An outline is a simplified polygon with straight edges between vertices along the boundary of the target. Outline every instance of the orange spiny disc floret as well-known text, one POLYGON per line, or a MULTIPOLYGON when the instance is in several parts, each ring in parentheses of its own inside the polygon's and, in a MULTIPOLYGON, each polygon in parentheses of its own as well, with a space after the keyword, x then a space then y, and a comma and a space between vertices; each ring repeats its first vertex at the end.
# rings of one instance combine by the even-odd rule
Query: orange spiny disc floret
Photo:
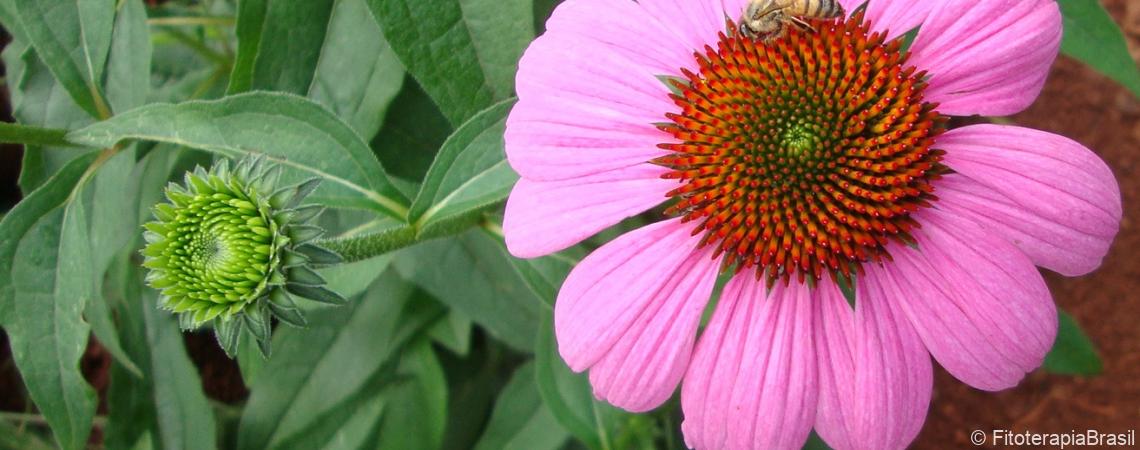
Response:
POLYGON ((946 123, 933 104, 923 102, 924 75, 907 66, 899 39, 887 43, 857 16, 842 22, 813 22, 814 30, 791 30, 787 35, 768 44, 739 36, 721 35, 717 47, 696 53, 700 73, 683 70, 685 80, 672 82, 680 92, 672 98, 682 110, 659 128, 677 139, 660 147, 673 153, 652 161, 672 170, 664 177, 681 180, 684 184, 668 194, 677 201, 665 212, 698 223, 694 235, 703 234, 701 245, 715 245, 716 254, 724 258, 725 267, 755 268, 756 274, 770 279, 819 279, 824 271, 849 274, 864 262, 889 258, 886 247, 892 239, 911 243, 909 231, 919 226, 910 215, 935 199, 931 182, 946 168, 940 164, 942 152, 931 148, 946 123))

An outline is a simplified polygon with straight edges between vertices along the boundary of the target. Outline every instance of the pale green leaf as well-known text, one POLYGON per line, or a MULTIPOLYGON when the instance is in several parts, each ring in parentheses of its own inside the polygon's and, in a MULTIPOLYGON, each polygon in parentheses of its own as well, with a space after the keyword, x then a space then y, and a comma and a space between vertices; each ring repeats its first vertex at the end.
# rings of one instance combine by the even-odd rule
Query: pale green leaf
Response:
MULTIPOLYGON (((196 368, 187 353, 177 322, 173 316, 157 307, 157 291, 143 285, 141 269, 124 259, 111 270, 110 281, 123 296, 117 304, 120 322, 119 332, 129 354, 142 365, 145 375, 142 379, 128 374, 118 365, 113 366, 111 385, 108 392, 109 420, 104 439, 107 448, 127 448, 156 435, 165 449, 210 449, 216 447, 217 432, 213 412, 206 397, 196 368)), ((150 164, 157 171, 166 171, 162 164, 150 164)))
MULTIPOLYGON (((80 109, 30 47, 19 52, 20 44, 14 41, 4 53, 5 61, 9 68, 9 80, 16 80, 16 87, 13 91, 13 116, 22 124, 47 128, 74 129, 91 124, 92 118, 80 109)), ((33 191, 79 153, 90 150, 85 148, 77 148, 32 146, 24 155, 19 183, 25 195, 33 191)))
POLYGON ((152 49, 150 31, 147 22, 147 14, 143 0, 123 0, 117 14, 107 63, 106 94, 114 112, 123 112, 141 106, 145 103, 150 91, 152 49))
POLYGON ((482 231, 473 230, 453 238, 425 242, 400 252, 396 261, 396 267, 404 277, 414 281, 441 302, 462 313, 481 326, 491 335, 517 350, 532 351, 539 318, 545 308, 515 272, 505 249, 490 236, 482 231))
POLYGON ((281 166, 304 173, 306 177, 319 176, 325 180, 315 193, 323 202, 335 204, 352 203, 363 196, 366 206, 401 219, 406 215, 407 201, 390 183, 380 163, 354 131, 327 110, 305 98, 279 93, 258 92, 228 97, 214 101, 193 101, 176 104, 152 104, 128 112, 69 134, 68 139, 79 144, 107 147, 124 140, 138 140, 166 142, 209 151, 235 159, 249 153, 262 153, 281 166))
POLYGON ((72 188, 86 170, 91 158, 77 158, 16 207, 0 224, 0 267, 6 268, 0 272, 0 320, 9 336, 12 354, 32 399, 50 424, 58 444, 65 449, 85 448, 95 410, 95 393, 83 378, 78 365, 87 343, 89 327, 82 319, 83 308, 95 293, 94 275, 89 264, 91 251, 88 235, 88 220, 81 203, 72 201, 72 188))
POLYGON ((500 103, 478 114, 454 132, 443 145, 431 167, 409 212, 409 220, 415 224, 422 238, 439 236, 458 231, 480 219, 482 211, 504 200, 519 177, 507 164, 503 146, 503 139, 506 117, 515 101, 509 100, 500 103))
POLYGON ((13 0, 15 16, 23 33, 43 61, 78 105, 92 117, 107 118, 110 112, 103 94, 101 83, 110 45, 115 13, 115 0, 13 0))
POLYGON ((574 436, 591 449, 612 448, 611 439, 619 425, 629 414, 594 399, 587 375, 573 373, 559 356, 554 335, 552 315, 547 314, 543 319, 535 345, 536 382, 543 401, 560 424, 574 436))
POLYGON ((350 405, 354 408, 369 408, 367 402, 355 403, 350 399, 369 396, 361 393, 375 393, 375 383, 389 383, 380 374, 404 344, 440 315, 439 308, 417 297, 416 291, 389 271, 373 284, 366 292, 343 307, 315 309, 308 314, 310 325, 307 329, 279 328, 274 336, 274 354, 252 384, 252 394, 243 414, 239 431, 238 449, 291 447, 313 433, 334 437, 341 424, 327 419, 350 405))

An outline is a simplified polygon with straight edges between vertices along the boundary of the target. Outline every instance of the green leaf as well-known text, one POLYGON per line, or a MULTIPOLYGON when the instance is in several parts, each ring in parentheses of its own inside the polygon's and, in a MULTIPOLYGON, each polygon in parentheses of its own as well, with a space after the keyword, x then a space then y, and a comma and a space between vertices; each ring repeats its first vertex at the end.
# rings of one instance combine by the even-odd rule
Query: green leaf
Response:
POLYGON ((101 82, 110 46, 115 10, 115 0, 13 0, 15 18, 26 37, 44 62, 77 104, 92 117, 105 118, 110 116, 110 111, 102 91, 101 82))
POLYGON ((369 4, 388 41, 408 70, 440 107, 451 123, 457 126, 494 103, 512 97, 518 59, 533 37, 533 5, 531 0, 444 0, 428 2, 420 0, 369 0, 369 4))
POLYGON ((535 352, 536 382, 543 401, 560 424, 573 435, 591 449, 612 448, 610 436, 615 434, 616 426, 630 415, 598 401, 594 397, 586 374, 576 374, 563 362, 558 353, 554 335, 552 315, 548 314, 543 317, 539 334, 535 344, 535 352))
MULTIPOLYGON (((324 419, 346 407, 346 400, 356 397, 373 382, 379 382, 375 375, 398 354, 401 347, 441 314, 438 307, 417 297, 416 291, 389 271, 374 283, 363 296, 359 296, 347 305, 336 308, 319 308, 309 313, 310 328, 278 328, 273 345, 277 350, 251 385, 252 393, 241 420, 238 441, 239 449, 257 449, 287 447, 313 433, 331 436, 343 424, 324 419)), ((354 404, 355 408, 366 408, 365 404, 354 404)))
POLYGON ((817 433, 813 431, 804 445, 802 450, 831 450, 831 448, 819 437, 817 433))
POLYGON ((1059 311, 1059 327, 1056 339, 1051 350, 1046 356, 1043 366, 1048 372, 1070 375, 1097 375, 1103 371, 1103 364, 1094 345, 1072 316, 1063 311, 1059 311))
POLYGON ((11 450, 52 450, 54 447, 42 440, 33 432, 25 427, 20 427, 12 424, 4 420, 0 420, 0 449, 11 450))
POLYGON ((153 398, 161 440, 165 448, 207 449, 216 447, 216 433, 213 412, 201 387, 202 383, 198 376, 196 368, 186 353, 181 332, 176 319, 168 313, 157 308, 157 296, 144 294, 144 300, 138 307, 142 307, 147 329, 147 341, 151 350, 151 381, 153 385, 153 398))
POLYGON ((143 0, 123 0, 116 17, 107 64, 106 95, 114 112, 123 112, 145 104, 150 91, 152 49, 150 31, 147 22, 147 14, 143 0))
POLYGON ((158 436, 163 448, 208 449, 216 447, 216 430, 214 414, 204 393, 197 369, 187 354, 180 329, 173 316, 157 307, 157 291, 144 286, 141 269, 123 258, 112 270, 111 283, 121 285, 119 291, 124 296, 119 303, 120 333, 127 352, 144 367, 145 376, 141 379, 127 373, 117 364, 113 366, 111 384, 108 394, 110 416, 105 434, 105 442, 108 448, 126 448, 152 436, 158 436))
POLYGON ((396 267, 404 277, 417 283, 441 302, 462 313, 487 330, 491 335, 517 350, 531 352, 540 315, 543 309, 540 302, 526 286, 511 266, 509 255, 492 237, 478 230, 473 230, 454 238, 426 242, 403 251, 397 256, 396 267))
POLYGON ((296 181, 316 175, 326 180, 316 192, 318 196, 332 197, 321 201, 339 201, 363 195, 375 209, 398 218, 406 216, 406 199, 392 186, 379 162, 355 132, 328 111, 307 99, 287 94, 258 92, 228 97, 214 101, 191 101, 174 105, 164 104, 147 105, 71 133, 67 138, 73 142, 100 147, 108 147, 127 139, 167 142, 209 151, 233 158, 256 152, 264 153, 275 163, 305 174, 296 181))
POLYGON ((36 146, 49 146, 66 147, 75 146, 64 138, 69 130, 44 128, 15 124, 4 122, 0 122, 0 142, 5 143, 25 144, 36 146))
POLYGON ((139 229, 138 213, 139 177, 135 176, 136 156, 135 146, 121 151, 102 165, 94 176, 92 187, 84 197, 84 206, 91 216, 90 239, 92 252, 91 265, 96 282, 95 295, 87 305, 84 316, 90 324, 93 332, 100 342, 128 371, 141 377, 142 373, 123 349, 115 329, 110 307, 103 293, 103 276, 113 259, 138 238, 138 233, 133 231, 139 229))
POLYGON ((447 414, 447 384, 441 367, 428 340, 424 339, 410 345, 403 354, 398 371, 408 379, 385 397, 386 406, 378 431, 379 440, 375 447, 384 450, 435 450, 441 446, 447 414))
MULTIPOLYGON (((16 89, 12 89, 13 115, 22 124, 47 128, 74 129, 91 124, 92 118, 79 108, 38 57, 33 49, 27 48, 21 52, 19 42, 12 42, 4 52, 5 62, 9 68, 9 80, 16 80, 16 89)), ((88 149, 59 147, 33 147, 25 151, 19 183, 25 195, 36 189, 70 160, 88 149)))
POLYGON ((443 145, 429 170, 421 188, 409 211, 409 221, 413 222, 419 231, 419 238, 429 238, 457 232, 478 221, 483 210, 504 200, 519 177, 508 165, 503 148, 503 138, 506 117, 515 100, 506 100, 478 114, 454 132, 443 145))
POLYGON ((275 90, 301 95, 308 93, 317 67, 328 28, 334 0, 279 1, 261 0, 239 1, 236 30, 239 44, 227 94, 233 94, 253 90, 275 90))
POLYGON ((429 336, 437 343, 450 350, 460 356, 465 356, 470 352, 471 342, 471 337, 473 328, 471 319, 456 310, 450 310, 445 318, 435 323, 428 331, 429 336))
MULTIPOLYGON (((579 246, 574 246, 563 251, 543 257, 526 259, 520 258, 508 258, 518 274, 535 295, 541 300, 552 310, 559 291, 564 281, 574 266, 584 258, 586 252, 579 246)), ((494 217, 493 222, 484 226, 485 230, 496 239, 502 249, 506 249, 501 225, 502 217, 494 217)))
POLYGON ((78 363, 86 346, 89 328, 82 318, 82 310, 94 294, 94 276, 89 265, 90 252, 84 208, 75 202, 46 213, 21 240, 16 252, 22 257, 15 259, 11 270, 15 319, 8 323, 7 330, 10 338, 13 358, 19 368, 32 399, 47 419, 61 447, 71 449, 84 447, 89 433, 96 401, 94 391, 88 386, 79 370, 78 363))
POLYGON ((558 450, 570 435, 557 421, 543 402, 536 385, 535 370, 535 363, 531 361, 518 368, 508 384, 501 393, 485 431, 476 446, 474 450, 558 450))
POLYGON ((242 0, 237 3, 237 10, 235 32, 238 44, 227 90, 227 94, 233 94, 245 92, 251 89, 253 82, 253 74, 262 37, 267 7, 270 0, 242 0))
POLYGON ((0 321, 9 336, 12 354, 32 398, 51 426, 60 446, 67 449, 84 448, 89 433, 95 407, 95 394, 79 372, 78 362, 87 344, 88 326, 81 320, 85 302, 94 294, 94 283, 89 264, 90 250, 87 234, 87 221, 83 209, 70 200, 73 188, 86 171, 95 154, 89 154, 73 160, 54 177, 16 206, 0 223, 0 273, 0 321))
POLYGON ((1135 95, 1140 97, 1140 73, 1127 48, 1125 39, 1120 29, 1098 0, 1058 0, 1063 17, 1064 33, 1060 50, 1065 54, 1081 61, 1124 86, 1135 95))
POLYGON ((340 0, 335 6, 314 80, 308 92, 309 97, 329 108, 353 128, 364 140, 369 140, 376 135, 384 121, 389 106, 400 91, 404 81, 405 71, 395 54, 384 39, 377 22, 373 20, 364 0, 340 0))
POLYGON ((410 76, 406 76, 401 91, 395 99, 380 131, 372 140, 370 144, 376 154, 393 177, 405 182, 400 185, 410 198, 417 194, 419 181, 423 180, 436 154, 445 140, 452 132, 453 128, 437 107, 417 83, 410 76))

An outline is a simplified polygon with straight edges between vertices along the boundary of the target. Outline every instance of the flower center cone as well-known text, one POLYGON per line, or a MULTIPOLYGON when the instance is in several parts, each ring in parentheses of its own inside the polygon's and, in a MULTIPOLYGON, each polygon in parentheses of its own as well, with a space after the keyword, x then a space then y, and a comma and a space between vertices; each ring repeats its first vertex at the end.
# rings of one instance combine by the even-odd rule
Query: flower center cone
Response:
POLYGON ((860 13, 844 21, 812 21, 813 30, 790 27, 786 35, 766 44, 735 34, 721 34, 717 47, 695 53, 700 73, 682 69, 683 79, 670 80, 678 92, 671 96, 681 112, 666 115, 671 122, 658 126, 676 139, 658 146, 673 153, 652 161, 671 170, 664 177, 681 180, 682 186, 668 193, 675 201, 665 213, 698 223, 693 235, 701 235, 701 246, 713 245, 725 268, 754 269, 758 278, 809 281, 819 280, 824 271, 847 275, 860 270, 862 263, 886 260, 890 241, 913 243, 909 232, 919 226, 911 214, 936 200, 931 183, 947 170, 940 162, 943 152, 932 148, 946 121, 930 103, 923 102, 924 75, 907 66, 900 39, 886 42, 882 33, 872 33, 860 13))

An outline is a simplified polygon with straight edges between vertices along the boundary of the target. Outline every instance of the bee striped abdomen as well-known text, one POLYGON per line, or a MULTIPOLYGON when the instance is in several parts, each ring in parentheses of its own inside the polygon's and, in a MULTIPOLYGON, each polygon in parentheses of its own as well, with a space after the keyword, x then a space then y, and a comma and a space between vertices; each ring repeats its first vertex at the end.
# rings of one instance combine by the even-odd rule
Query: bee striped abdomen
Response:
POLYGON ((815 18, 828 19, 840 17, 844 12, 838 0, 801 0, 790 2, 790 6, 787 14, 793 16, 799 16, 815 18))

